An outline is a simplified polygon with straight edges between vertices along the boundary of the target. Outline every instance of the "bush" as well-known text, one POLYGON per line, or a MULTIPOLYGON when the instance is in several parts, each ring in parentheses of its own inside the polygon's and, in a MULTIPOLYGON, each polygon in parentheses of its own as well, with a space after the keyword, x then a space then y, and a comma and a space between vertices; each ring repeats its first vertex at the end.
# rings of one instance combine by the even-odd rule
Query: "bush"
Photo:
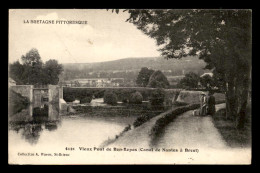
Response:
POLYGON ((150 116, 146 115, 142 115, 136 119, 133 124, 134 128, 135 128, 141 125, 146 122, 150 119, 150 116))
POLYGON ((117 97, 113 92, 107 91, 106 91, 104 95, 104 102, 108 104, 115 105, 117 104, 117 97))
POLYGON ((77 95, 77 97, 80 101, 81 105, 83 103, 90 103, 92 100, 93 96, 93 92, 89 92, 88 90, 81 90, 81 94, 79 95, 77 95))
POLYGON ((104 94, 105 90, 98 90, 96 91, 95 91, 93 95, 96 97, 94 98, 103 98, 104 96, 104 94))
POLYGON ((164 101, 165 94, 163 90, 161 89, 155 89, 157 90, 153 91, 150 97, 150 101, 151 105, 163 105, 164 101))
POLYGON ((131 94, 131 90, 129 89, 121 89, 123 90, 119 89, 121 90, 115 90, 115 94, 117 95, 117 99, 123 102, 124 103, 128 103, 129 102, 129 98, 131 94))
POLYGON ((124 133, 130 130, 131 130, 131 125, 129 123, 128 126, 126 126, 122 132, 121 131, 120 136, 124 133))
POLYGON ((85 97, 81 99, 80 98, 80 102, 81 104, 86 103, 90 103, 92 100, 92 96, 89 96, 85 97))
POLYGON ((139 92, 137 91, 131 95, 129 101, 129 103, 136 104, 142 104, 143 98, 142 94, 139 92))
POLYGON ((122 99, 123 104, 124 103, 128 103, 128 99, 126 97, 122 99))
POLYGON ((72 102, 76 100, 74 99, 76 99, 74 95, 70 94, 66 94, 66 96, 65 94, 63 99, 67 102, 72 102))

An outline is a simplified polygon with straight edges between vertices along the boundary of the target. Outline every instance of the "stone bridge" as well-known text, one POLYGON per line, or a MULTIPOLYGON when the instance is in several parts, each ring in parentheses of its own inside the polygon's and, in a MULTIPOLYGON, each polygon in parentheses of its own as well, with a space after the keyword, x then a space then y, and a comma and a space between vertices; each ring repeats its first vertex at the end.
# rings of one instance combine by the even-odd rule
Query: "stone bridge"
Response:
POLYGON ((41 88, 36 88, 32 85, 16 85, 14 86, 10 86, 10 89, 16 92, 17 93, 19 93, 23 96, 27 98, 33 107, 41 107, 42 105, 42 103, 52 103, 59 104, 59 110, 62 110, 64 106, 63 95, 63 88, 57 85, 49 85, 45 87, 41 88))

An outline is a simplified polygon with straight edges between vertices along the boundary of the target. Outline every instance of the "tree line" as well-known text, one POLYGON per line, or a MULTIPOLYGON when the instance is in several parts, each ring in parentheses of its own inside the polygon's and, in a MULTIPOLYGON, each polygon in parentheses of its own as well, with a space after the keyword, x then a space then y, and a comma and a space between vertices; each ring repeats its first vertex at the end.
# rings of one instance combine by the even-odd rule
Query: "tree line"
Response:
POLYGON ((21 56, 21 62, 17 61, 9 65, 9 77, 10 77, 14 80, 15 80, 17 85, 46 85, 50 84, 54 85, 58 84, 59 80, 59 75, 62 73, 63 69, 63 65, 59 64, 57 60, 51 59, 47 61, 44 63, 42 62, 41 57, 37 49, 33 48, 31 50, 24 55, 21 56))

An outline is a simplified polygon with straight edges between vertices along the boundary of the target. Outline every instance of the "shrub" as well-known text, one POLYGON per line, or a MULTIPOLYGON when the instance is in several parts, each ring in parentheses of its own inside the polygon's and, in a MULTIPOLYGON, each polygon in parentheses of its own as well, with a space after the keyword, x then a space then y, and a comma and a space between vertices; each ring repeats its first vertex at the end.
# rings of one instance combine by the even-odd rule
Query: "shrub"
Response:
POLYGON ((90 103, 92 100, 92 96, 89 96, 85 97, 81 99, 80 98, 80 102, 81 104, 86 103, 90 103))
POLYGON ((117 104, 117 97, 113 92, 107 91, 106 91, 104 95, 104 102, 108 104, 115 105, 117 104))
POLYGON ((83 103, 90 103, 92 100, 93 96, 93 92, 91 92, 87 90, 81 90, 80 95, 77 95, 77 97, 80 101, 81 105, 83 103))
POLYGON ((150 101, 151 105, 162 105, 164 101, 165 94, 163 90, 161 89, 155 89, 157 90, 153 91, 150 97, 150 101))
POLYGON ((142 115, 136 119, 133 124, 134 128, 138 127, 139 126, 148 121, 150 118, 148 115, 142 115))
POLYGON ((117 97, 117 99, 123 102, 124 103, 128 103, 129 102, 129 98, 131 94, 131 90, 129 89, 122 89, 118 90, 115 90, 117 97))
POLYGON ((72 102, 76 100, 74 99, 76 99, 74 95, 70 94, 66 94, 66 96, 65 94, 63 99, 67 102, 72 102))
POLYGON ((105 90, 98 90, 96 91, 95 91, 93 95, 96 97, 94 98, 103 98, 104 96, 104 94, 105 90))
POLYGON ((129 101, 129 103, 136 104, 142 104, 143 98, 142 94, 139 92, 137 91, 131 95, 129 101))
POLYGON ((129 123, 128 126, 126 126, 122 132, 121 131, 120 136, 124 133, 130 130, 131 130, 131 125, 129 123))
POLYGON ((128 98, 124 97, 122 100, 123 103, 128 103, 128 98))

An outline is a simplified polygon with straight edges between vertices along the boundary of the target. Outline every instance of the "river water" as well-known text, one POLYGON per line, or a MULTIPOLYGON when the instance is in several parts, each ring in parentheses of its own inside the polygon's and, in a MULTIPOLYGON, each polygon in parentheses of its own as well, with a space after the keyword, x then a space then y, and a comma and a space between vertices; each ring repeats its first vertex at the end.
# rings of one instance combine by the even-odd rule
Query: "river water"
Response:
MULTIPOLYGON (((43 112, 46 107, 45 115, 38 116, 36 115, 39 111, 31 105, 25 110, 14 116, 16 118, 12 118, 9 124, 9 148, 37 148, 46 147, 69 146, 77 146, 82 145, 92 147, 101 145, 105 141, 109 139, 114 139, 116 135, 123 131, 126 126, 133 123, 137 116, 128 116, 126 115, 118 116, 107 114, 103 112, 104 115, 94 116, 88 115, 88 113, 65 116, 60 115, 58 109, 58 105, 45 104, 45 106, 41 106, 41 112, 43 112)), ((102 104, 98 99, 97 103, 93 102, 92 105, 102 104)))

